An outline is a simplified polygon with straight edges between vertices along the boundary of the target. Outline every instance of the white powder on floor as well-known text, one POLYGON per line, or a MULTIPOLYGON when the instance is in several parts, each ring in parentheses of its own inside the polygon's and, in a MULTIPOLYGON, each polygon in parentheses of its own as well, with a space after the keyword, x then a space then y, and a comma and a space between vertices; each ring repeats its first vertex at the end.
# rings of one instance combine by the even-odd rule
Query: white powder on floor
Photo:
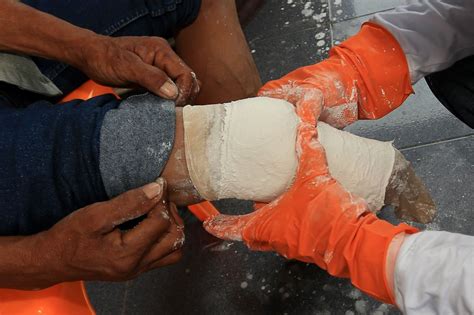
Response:
POLYGON ((315 37, 317 40, 320 40, 324 38, 325 37, 325 33, 321 32, 320 32, 316 34, 315 37))
POLYGON ((304 9, 300 12, 304 15, 303 16, 307 17, 311 16, 314 12, 314 9, 312 9, 312 3, 309 1, 304 4, 304 9))

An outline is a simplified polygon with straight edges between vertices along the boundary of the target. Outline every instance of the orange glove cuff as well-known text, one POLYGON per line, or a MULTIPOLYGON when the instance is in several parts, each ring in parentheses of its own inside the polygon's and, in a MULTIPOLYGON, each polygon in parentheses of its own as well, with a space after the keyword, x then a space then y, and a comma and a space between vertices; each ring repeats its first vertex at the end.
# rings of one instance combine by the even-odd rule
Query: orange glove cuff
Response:
POLYGON ((338 56, 345 61, 352 65, 360 76, 357 84, 359 92, 359 118, 372 119, 376 119, 384 116, 401 105, 404 101, 413 91, 410 78, 408 65, 405 54, 398 42, 392 34, 384 28, 374 23, 364 23, 359 33, 351 37, 345 41, 339 46, 334 47, 330 52, 330 56, 338 56))
POLYGON ((386 275, 386 265, 388 250, 393 238, 400 233, 412 234, 418 232, 416 228, 403 224, 395 226, 383 220, 379 220, 374 214, 370 213, 361 219, 361 224, 354 235, 354 239, 344 248, 344 257, 348 266, 351 280, 354 286, 378 300, 382 301, 386 303, 395 304, 395 299, 387 280, 386 275))

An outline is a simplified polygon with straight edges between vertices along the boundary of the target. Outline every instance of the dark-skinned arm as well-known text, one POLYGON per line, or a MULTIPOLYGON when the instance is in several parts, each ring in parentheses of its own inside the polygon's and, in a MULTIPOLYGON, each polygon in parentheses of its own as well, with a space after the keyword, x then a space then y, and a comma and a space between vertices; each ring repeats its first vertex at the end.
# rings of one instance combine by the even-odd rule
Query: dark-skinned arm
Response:
POLYGON ((99 203, 80 209, 61 220, 49 230, 30 236, 0 237, 0 287, 19 289, 41 289, 61 282, 83 280, 121 281, 131 279, 143 272, 174 263, 181 258, 181 247, 184 241, 183 224, 174 204, 166 202, 166 184, 164 180, 158 181, 125 193, 109 201, 99 203), (142 222, 132 230, 122 231, 117 226, 139 216, 145 216, 142 222))
POLYGON ((140 86, 162 97, 175 100, 178 105, 192 102, 199 91, 199 84, 193 72, 174 52, 165 39, 157 37, 119 37, 115 38, 100 35, 72 24, 13 0, 4 0, 0 6, 0 51, 19 53, 51 59, 66 63, 80 70, 96 82, 106 85, 117 87, 135 87, 140 86))

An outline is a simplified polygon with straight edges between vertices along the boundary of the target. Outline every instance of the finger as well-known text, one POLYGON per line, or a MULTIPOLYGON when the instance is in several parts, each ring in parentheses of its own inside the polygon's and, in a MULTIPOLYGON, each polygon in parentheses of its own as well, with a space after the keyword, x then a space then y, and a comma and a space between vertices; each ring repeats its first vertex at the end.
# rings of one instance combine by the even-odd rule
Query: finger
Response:
POLYGON ((282 99, 286 99, 287 92, 284 92, 282 87, 278 80, 274 80, 268 82, 262 86, 259 90, 257 94, 259 96, 264 96, 282 99))
POLYGON ((195 73, 193 72, 195 79, 196 82, 195 87, 194 96, 195 94, 193 101, 192 99, 192 104, 194 104, 195 99, 199 94, 201 90, 202 85, 202 81, 198 79, 195 73))
POLYGON ((184 227, 184 222, 182 218, 179 215, 177 208, 175 204, 170 202, 169 205, 170 212, 174 221, 178 227, 184 227))
POLYGON ((179 93, 178 88, 168 75, 157 67, 155 66, 144 63, 141 59, 137 57, 139 61, 136 63, 136 67, 135 72, 137 74, 131 77, 134 78, 134 83, 139 85, 143 87, 153 93, 162 97, 166 99, 170 99, 175 100, 179 93))
POLYGON ((253 218, 262 210, 257 211, 249 214, 243 215, 225 215, 221 214, 212 218, 209 220, 205 221, 203 225, 207 232, 221 239, 225 240, 242 241, 242 234, 244 229, 253 218))
POLYGON ((178 92, 178 96, 176 99, 176 106, 181 106, 188 105, 191 94, 194 88, 193 84, 194 84, 193 78, 192 77, 190 73, 188 74, 184 74, 178 77, 176 81, 176 84, 178 88, 179 94, 178 92))
POLYGON ((291 103, 297 107, 298 114, 302 120, 310 123, 315 124, 321 114, 324 103, 324 96, 320 89, 310 84, 297 84, 293 82, 289 82, 283 85, 275 81, 271 81, 264 86, 257 95, 283 99, 291 103))
MULTIPOLYGON (((145 253, 150 250, 154 243, 155 243, 167 234, 169 229, 172 224, 170 217, 165 215, 161 216, 151 216, 147 217, 137 225, 137 226, 121 235, 123 242, 127 248, 131 248, 138 252, 145 253)), ((155 211, 160 206, 158 206, 152 210, 155 211)))
POLYGON ((299 100, 301 100, 305 93, 302 87, 294 82, 286 82, 285 84, 281 84, 278 80, 275 81, 271 81, 265 84, 259 91, 258 96, 263 96, 281 99, 285 100, 291 103, 296 106, 299 100))
POLYGON ((181 106, 191 104, 193 104, 195 99, 200 91, 200 84, 194 72, 191 71, 182 75, 177 78, 176 83, 178 87, 179 93, 178 97, 176 100, 176 105, 181 106))
POLYGON ((159 260, 152 263, 146 267, 144 271, 148 271, 174 264, 180 261, 181 260, 183 255, 182 250, 178 250, 170 254, 159 260))
POLYGON ((163 188, 162 187, 163 191, 161 197, 157 205, 153 210, 149 212, 148 217, 156 217, 163 218, 173 223, 174 221, 171 220, 170 215, 168 197, 168 188, 166 180, 161 177, 156 180, 156 182, 161 184, 163 188))
POLYGON ((280 99, 284 100, 288 100, 288 94, 284 92, 281 88, 275 88, 277 89, 266 90, 262 90, 262 89, 258 92, 258 96, 263 97, 268 97, 280 99))
POLYGON ((162 259, 172 253, 182 248, 184 244, 185 240, 184 227, 171 224, 171 225, 164 237, 160 239, 152 245, 151 249, 145 254, 140 265, 147 266, 157 261, 162 259))
POLYGON ((108 201, 95 204, 90 208, 91 212, 95 214, 93 218, 88 217, 88 225, 95 225, 101 233, 107 233, 111 231, 117 226, 127 221, 135 219, 151 211, 155 205, 159 202, 163 193, 163 185, 160 183, 151 183, 142 187, 124 193, 108 201))
POLYGON ((163 54, 156 54, 154 65, 159 67, 165 71, 169 77, 176 82, 178 89, 178 94, 176 101, 177 106, 181 106, 189 104, 192 102, 199 92, 200 87, 196 76, 190 67, 170 48, 163 54))
POLYGON ((179 77, 184 76, 188 78, 187 82, 192 84, 192 75, 193 71, 173 50, 169 45, 164 45, 154 57, 153 65, 165 71, 170 78, 176 81, 179 77))
POLYGON ((159 200, 155 207, 150 211, 145 219, 133 229, 123 234, 123 243, 132 248, 138 248, 145 252, 156 242, 166 234, 172 224, 174 224, 170 216, 166 199, 167 195, 167 186, 165 180, 161 177, 157 181, 162 187, 162 192, 159 200))
POLYGON ((317 131, 316 126, 310 123, 303 122, 302 121, 298 127, 298 131, 296 147, 299 162, 295 178, 302 180, 307 180, 308 183, 319 187, 321 183, 330 179, 326 156, 324 148, 317 139, 317 131))
POLYGON ((357 101, 352 103, 348 103, 340 104, 333 106, 329 106, 326 104, 323 108, 319 120, 324 122, 336 128, 341 129, 350 124, 358 120, 358 112, 357 101))
POLYGON ((297 113, 301 120, 315 126, 321 113, 323 106, 323 95, 321 91, 309 85, 302 85, 297 89, 299 89, 296 94, 292 94, 289 101, 295 103, 297 108, 297 113))

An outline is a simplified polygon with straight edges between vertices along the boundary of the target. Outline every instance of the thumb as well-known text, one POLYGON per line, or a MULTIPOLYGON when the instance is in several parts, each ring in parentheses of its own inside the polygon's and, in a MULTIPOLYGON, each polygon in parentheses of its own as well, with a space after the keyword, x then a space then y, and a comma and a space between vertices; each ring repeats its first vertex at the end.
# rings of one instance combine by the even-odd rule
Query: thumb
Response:
POLYGON ((91 220, 90 224, 96 226, 103 234, 108 233, 115 229, 119 225, 126 222, 140 217, 150 212, 158 203, 162 199, 163 191, 163 182, 151 183, 139 188, 128 191, 108 201, 98 203, 93 205, 91 210, 98 216, 93 220, 91 220))
POLYGON ((176 85, 168 76, 165 72, 158 68, 152 65, 147 64, 143 62, 139 62, 137 65, 135 81, 134 83, 143 87, 151 92, 164 98, 173 100, 177 98, 179 93, 178 89, 176 85))
POLYGON ((249 222, 256 217, 260 210, 259 210, 252 213, 244 215, 230 215, 220 214, 204 222, 204 227, 206 231, 220 239, 227 240, 238 241, 242 241, 242 234, 244 230, 248 225, 249 222))
POLYGON ((257 94, 257 96, 262 96, 280 99, 286 99, 288 94, 284 92, 287 92, 283 90, 280 84, 279 84, 275 81, 271 81, 267 83, 262 87, 261 87, 257 94))

